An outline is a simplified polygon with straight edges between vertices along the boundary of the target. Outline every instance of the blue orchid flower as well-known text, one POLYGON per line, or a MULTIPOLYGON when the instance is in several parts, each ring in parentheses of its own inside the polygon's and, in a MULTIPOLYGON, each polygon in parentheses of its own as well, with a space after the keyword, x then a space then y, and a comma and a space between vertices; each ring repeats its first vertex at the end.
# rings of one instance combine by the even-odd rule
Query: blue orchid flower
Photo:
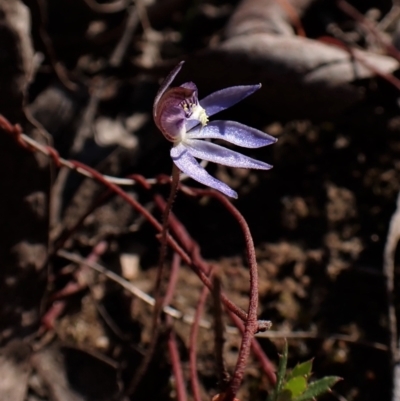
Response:
POLYGON ((275 138, 261 131, 233 121, 216 121, 208 122, 209 117, 232 106, 253 93, 260 88, 262 84, 254 85, 229 87, 213 93, 199 101, 197 87, 192 81, 177 87, 168 88, 184 64, 183 60, 175 67, 162 84, 156 96, 153 107, 153 117, 157 126, 168 140, 174 143, 170 154, 175 165, 184 173, 193 179, 205 185, 215 189, 232 198, 237 198, 237 193, 227 185, 210 175, 199 163, 196 159, 200 159, 232 167, 269 170, 272 166, 264 162, 256 160, 224 147, 208 141, 203 139, 221 139, 236 145, 247 148, 257 148, 269 145, 277 142, 275 138))

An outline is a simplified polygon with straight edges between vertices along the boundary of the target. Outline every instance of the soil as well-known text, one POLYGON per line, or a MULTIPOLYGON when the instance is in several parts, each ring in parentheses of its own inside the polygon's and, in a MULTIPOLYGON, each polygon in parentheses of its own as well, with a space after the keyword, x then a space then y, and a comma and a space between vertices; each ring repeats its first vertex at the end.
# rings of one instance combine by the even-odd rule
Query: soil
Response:
MULTIPOLYGON (((400 127, 398 90, 386 79, 371 73, 371 77, 344 83, 363 95, 343 111, 315 117, 315 109, 296 117, 288 104, 288 117, 276 118, 268 104, 245 101, 218 115, 218 119, 239 121, 277 137, 278 142, 262 149, 242 150, 246 154, 275 166, 269 171, 242 170, 209 164, 207 171, 237 191, 240 197, 233 203, 246 219, 253 237, 259 269, 259 318, 272 321, 272 329, 257 338, 267 357, 277 366, 285 337, 289 345, 289 367, 314 357, 313 378, 335 375, 343 379, 322 399, 357 401, 391 400, 392 385, 387 285, 383 270, 383 255, 390 222, 400 187, 400 127)), ((9 235, 13 220, 20 223, 12 228, 13 240, 4 241, 2 285, 0 372, 10 372, 10 388, 22 387, 21 392, 0 392, 8 401, 81 400, 176 400, 176 385, 167 344, 171 326, 176 335, 185 382, 191 398, 188 348, 191 325, 183 321, 164 318, 152 361, 136 392, 125 399, 123 393, 136 373, 152 337, 153 308, 113 281, 81 263, 68 261, 58 253, 60 249, 98 263, 149 295, 154 295, 160 245, 154 228, 122 198, 107 191, 103 185, 65 169, 59 169, 46 158, 25 151, 8 137, 0 149, 4 163, 3 183, 10 181, 4 194, 4 239, 9 235)), ((39 60, 25 95, 25 105, 17 102, 10 113, 0 102, 1 113, 13 123, 21 124, 26 133, 43 143, 50 143, 65 159, 75 159, 111 176, 126 177, 137 173, 149 179, 171 173, 170 145, 156 128, 151 117, 152 104, 160 82, 180 59, 187 58, 192 71, 198 58, 197 76, 203 77, 216 72, 202 70, 203 53, 224 40, 223 30, 237 7, 237 2, 218 0, 186 2, 156 1, 154 5, 143 5, 123 58, 114 65, 110 60, 123 34, 127 32, 133 5, 112 13, 107 7, 98 9, 91 0, 66 1, 25 1, 33 26, 27 35, 39 60)), ((244 238, 237 222, 219 202, 209 197, 193 197, 180 190, 173 204, 173 213, 199 245, 202 257, 213 267, 229 300, 247 311, 249 288, 249 275, 244 238)), ((330 19, 361 49, 373 53, 385 52, 352 18, 340 12, 333 2, 310 2, 305 14, 297 1, 290 2, 311 41, 327 33, 330 19)), ((203 400, 212 398, 219 390, 213 329, 200 328, 197 344, 198 360, 197 367, 203 400)), ((191 267, 182 262, 171 306, 186 316, 193 316, 203 285, 191 267)), ((241 400, 265 400, 272 387, 253 354, 237 398, 241 400)), ((169 186, 162 182, 147 190, 135 185, 124 189, 160 221, 162 217, 154 201, 154 193, 167 199, 169 186)), ((242 337, 225 313, 223 356, 228 372, 233 373, 242 337)), ((378 23, 391 10, 391 1, 350 2, 366 17, 379 13, 378 23)), ((207 299, 203 320, 212 325, 217 318, 211 297, 207 299)), ((395 41, 397 32, 394 27, 385 30, 386 38, 395 41)), ((290 95, 290 85, 281 87, 282 98, 290 95)), ((237 84, 242 84, 239 65, 231 66, 237 73, 237 84)), ((192 180, 185 180, 185 186, 203 187, 192 180)), ((172 254, 169 250, 165 265, 170 269, 172 254)), ((223 75, 212 77, 213 82, 224 81, 223 75)), ((210 88, 199 88, 201 99, 210 88)), ((98 2, 103 6, 118 3, 98 2)))

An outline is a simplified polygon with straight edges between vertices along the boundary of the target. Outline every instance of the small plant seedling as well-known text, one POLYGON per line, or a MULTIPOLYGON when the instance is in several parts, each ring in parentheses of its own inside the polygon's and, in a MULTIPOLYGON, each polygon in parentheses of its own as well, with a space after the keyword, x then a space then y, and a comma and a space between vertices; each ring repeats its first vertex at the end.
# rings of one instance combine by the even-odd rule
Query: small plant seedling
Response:
POLYGON ((277 382, 275 387, 269 396, 267 401, 310 401, 315 400, 319 396, 329 392, 332 386, 342 378, 334 376, 327 376, 321 379, 311 382, 310 383, 313 359, 296 365, 289 373, 287 370, 288 346, 285 340, 284 350, 279 363, 277 375, 277 382))

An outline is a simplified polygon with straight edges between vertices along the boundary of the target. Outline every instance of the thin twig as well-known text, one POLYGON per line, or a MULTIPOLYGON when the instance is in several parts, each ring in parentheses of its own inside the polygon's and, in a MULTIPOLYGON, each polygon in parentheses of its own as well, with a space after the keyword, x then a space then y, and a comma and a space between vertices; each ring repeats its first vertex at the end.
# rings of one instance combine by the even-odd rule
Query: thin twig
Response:
POLYGON ((90 89, 90 97, 88 102, 82 115, 79 126, 76 132, 73 143, 70 150, 69 157, 76 157, 81 153, 84 148, 85 144, 89 139, 93 137, 93 122, 96 116, 100 102, 102 93, 106 85, 106 81, 105 78, 100 76, 93 79, 90 89))
POLYGON ((108 14, 121 12, 127 8, 130 2, 130 0, 117 0, 111 3, 103 4, 98 3, 94 0, 84 0, 84 1, 94 12, 104 14, 108 14))
POLYGON ((390 26, 398 21, 400 17, 400 8, 398 4, 393 4, 391 10, 378 22, 377 29, 378 29, 382 31, 386 31, 390 26))
POLYGON ((386 39, 382 34, 371 21, 366 18, 354 7, 345 0, 337 0, 337 5, 341 10, 360 24, 371 32, 379 41, 385 48, 389 55, 390 55, 396 59, 400 62, 400 51, 398 50, 389 42, 386 39))
POLYGON ((39 331, 49 330, 54 328, 54 322, 63 312, 66 306, 66 302, 63 298, 72 294, 74 294, 86 288, 87 284, 85 280, 81 280, 82 273, 87 267, 86 263, 95 263, 107 249, 108 245, 106 241, 101 241, 95 245, 92 250, 86 258, 82 258, 85 263, 79 263, 79 269, 74 272, 75 281, 69 283, 62 289, 51 296, 49 300, 52 304, 41 319, 42 326, 39 331))
MULTIPOLYGON (((132 37, 137 27, 139 22, 139 18, 136 4, 128 9, 128 16, 123 34, 120 39, 111 56, 109 62, 110 66, 115 67, 119 67, 121 64, 132 39, 132 37)), ((135 0, 140 1, 142 0, 135 0)))
MULTIPOLYGON (((118 284, 133 295, 154 308, 155 303, 155 299, 115 273, 108 269, 98 263, 90 262, 87 261, 82 257, 76 254, 63 250, 57 251, 57 255, 61 257, 77 264, 83 264, 87 266, 108 278, 118 284)), ((176 319, 181 320, 187 323, 192 323, 194 318, 190 316, 186 316, 181 312, 167 305, 165 305, 163 311, 167 314, 176 319)), ((201 321, 200 326, 209 329, 211 326, 210 322, 201 321)))
POLYGON ((52 233, 50 234, 51 242, 52 246, 49 252, 49 258, 60 249, 64 246, 65 242, 74 234, 83 223, 89 215, 91 215, 96 209, 107 201, 113 194, 113 192, 109 190, 105 190, 101 195, 97 197, 93 203, 77 221, 71 227, 67 227, 64 231, 60 233, 58 231, 57 236, 52 233))
POLYGON ((58 59, 54 48, 52 40, 46 29, 47 22, 46 18, 47 14, 47 10, 45 8, 45 3, 39 0, 37 0, 28 4, 32 8, 31 12, 36 16, 38 20, 38 24, 34 24, 38 26, 39 37, 43 45, 45 54, 46 55, 53 70, 60 83, 67 89, 70 91, 74 91, 78 90, 78 85, 70 80, 67 69, 63 65, 58 59))
POLYGON ((342 49, 347 51, 350 55, 362 65, 368 69, 375 74, 388 82, 397 89, 400 90, 400 80, 392 74, 387 73, 380 69, 375 67, 375 66, 365 59, 360 51, 351 47, 347 44, 341 40, 333 37, 326 36, 324 37, 320 37, 318 41, 336 46, 342 49))
POLYGON ((148 16, 147 10, 145 6, 142 1, 136 4, 139 18, 141 23, 144 35, 144 37, 149 36, 149 32, 153 30, 152 29, 148 16))

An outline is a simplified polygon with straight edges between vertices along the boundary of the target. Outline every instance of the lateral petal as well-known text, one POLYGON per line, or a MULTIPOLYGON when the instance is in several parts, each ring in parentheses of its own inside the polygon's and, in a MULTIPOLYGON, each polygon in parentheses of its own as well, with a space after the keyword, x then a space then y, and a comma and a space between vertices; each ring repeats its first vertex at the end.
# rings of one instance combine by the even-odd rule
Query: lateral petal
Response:
POLYGON ((277 139, 259 130, 247 126, 234 121, 213 121, 203 127, 197 126, 186 134, 186 138, 193 139, 221 139, 239 146, 247 148, 257 148, 269 145, 275 143, 277 139))
POLYGON ((272 166, 264 162, 254 159, 213 143, 195 139, 185 139, 184 145, 188 150, 192 156, 204 160, 232 167, 260 169, 267 170, 273 167, 272 166))
POLYGON ((208 116, 211 116, 217 113, 230 107, 247 97, 253 93, 257 90, 261 88, 261 84, 255 85, 237 86, 226 88, 213 93, 206 97, 200 101, 200 105, 205 109, 208 116))
POLYGON ((182 172, 186 174, 193 179, 205 185, 215 189, 223 193, 229 197, 236 198, 238 197, 237 193, 228 186, 222 182, 211 176, 195 159, 190 153, 190 151, 181 143, 171 148, 170 154, 172 159, 175 164, 182 172))

